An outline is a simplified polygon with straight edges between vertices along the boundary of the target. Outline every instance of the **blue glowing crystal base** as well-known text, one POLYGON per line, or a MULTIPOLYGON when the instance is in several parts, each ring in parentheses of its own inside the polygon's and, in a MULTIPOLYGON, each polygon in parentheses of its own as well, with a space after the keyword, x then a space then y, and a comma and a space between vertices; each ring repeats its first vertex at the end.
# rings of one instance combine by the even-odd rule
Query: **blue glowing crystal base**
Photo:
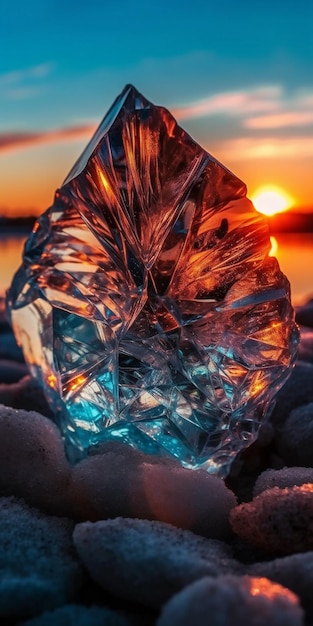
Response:
POLYGON ((72 455, 84 455, 92 445, 115 438, 152 454, 175 456, 185 467, 201 469, 225 476, 235 455, 256 438, 261 421, 267 415, 276 392, 287 379, 299 340, 289 296, 289 283, 271 256, 267 223, 247 199, 245 185, 204 150, 181 129, 167 110, 153 105, 132 87, 127 86, 112 106, 91 141, 57 193, 54 204, 39 218, 25 247, 23 265, 16 274, 8 298, 14 330, 32 374, 40 380, 48 400, 60 418, 61 427, 72 455))

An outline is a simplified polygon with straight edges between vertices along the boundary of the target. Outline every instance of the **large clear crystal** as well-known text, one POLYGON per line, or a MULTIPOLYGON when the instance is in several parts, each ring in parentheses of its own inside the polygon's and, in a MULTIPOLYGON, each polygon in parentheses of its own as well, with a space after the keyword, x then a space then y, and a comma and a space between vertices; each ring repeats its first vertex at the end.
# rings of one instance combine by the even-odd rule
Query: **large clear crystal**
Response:
POLYGON ((39 218, 25 247, 23 265, 16 274, 8 298, 14 330, 33 375, 41 381, 48 400, 60 418, 61 426, 72 455, 84 454, 91 445, 115 438, 150 453, 173 455, 186 467, 203 469, 225 476, 235 455, 256 438, 261 420, 267 415, 275 394, 286 379, 295 356, 298 337, 289 296, 289 283, 271 256, 267 223, 246 198, 246 186, 204 150, 178 124, 166 109, 151 104, 131 86, 127 86, 111 107, 88 146, 56 194, 54 204, 39 218))

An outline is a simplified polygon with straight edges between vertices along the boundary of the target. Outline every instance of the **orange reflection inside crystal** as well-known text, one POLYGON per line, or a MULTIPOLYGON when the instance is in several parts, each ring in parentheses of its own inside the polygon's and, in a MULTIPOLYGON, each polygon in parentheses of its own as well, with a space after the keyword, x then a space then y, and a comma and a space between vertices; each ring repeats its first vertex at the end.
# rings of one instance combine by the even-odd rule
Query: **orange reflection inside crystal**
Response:
POLYGON ((52 373, 47 376, 47 382, 50 387, 54 389, 58 388, 57 387, 57 377, 52 373))
POLYGON ((111 185, 110 184, 109 180, 107 178, 103 173, 100 168, 101 167, 97 167, 97 173, 99 177, 107 195, 111 203, 115 200, 115 196, 111 185))
POLYGON ((79 376, 72 382, 70 386, 70 390, 73 391, 77 389, 79 387, 86 381, 86 377, 82 376, 79 376))
POLYGON ((258 381, 254 383, 253 388, 253 394, 257 395, 263 390, 265 386, 265 382, 263 381, 258 381))
POLYGON ((97 172, 100 178, 104 188, 105 188, 106 192, 109 193, 111 189, 109 183, 107 179, 103 173, 100 169, 101 168, 97 168, 97 172))
POLYGON ((268 579, 264 577, 253 577, 249 579, 250 587, 250 591, 251 595, 256 596, 263 596, 271 600, 275 600, 276 598, 283 597, 287 599, 293 603, 297 603, 297 598, 293 592, 277 583, 275 583, 268 579))

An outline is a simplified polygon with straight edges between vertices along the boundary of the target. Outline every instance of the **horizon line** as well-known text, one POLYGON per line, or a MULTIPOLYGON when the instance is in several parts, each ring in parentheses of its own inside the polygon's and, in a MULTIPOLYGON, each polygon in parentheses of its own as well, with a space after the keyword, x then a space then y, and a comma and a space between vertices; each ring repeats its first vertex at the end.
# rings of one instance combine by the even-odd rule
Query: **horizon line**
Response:
MULTIPOLYGON (((10 210, 0 207, 0 220, 6 219, 8 220, 29 219, 37 219, 45 211, 38 211, 35 209, 26 209, 31 212, 25 213, 21 207, 14 209, 10 210)), ((313 214, 313 204, 308 204, 304 205, 303 204, 299 205, 296 205, 285 210, 277 213, 271 216, 263 215, 266 217, 274 217, 292 215, 298 214, 299 215, 308 215, 313 214)))

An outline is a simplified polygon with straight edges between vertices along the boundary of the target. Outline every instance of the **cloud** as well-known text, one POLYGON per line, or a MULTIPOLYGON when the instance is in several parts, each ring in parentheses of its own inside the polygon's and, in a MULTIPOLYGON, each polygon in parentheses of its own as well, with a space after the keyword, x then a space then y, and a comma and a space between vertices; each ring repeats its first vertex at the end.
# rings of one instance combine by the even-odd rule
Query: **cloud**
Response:
POLYGON ((81 124, 64 128, 38 132, 17 131, 17 132, 0 133, 0 152, 34 146, 40 144, 48 144, 54 142, 58 142, 75 140, 92 135, 95 130, 95 125, 91 124, 81 124))
POLYGON ((277 158, 284 160, 299 158, 313 157, 313 133, 309 136, 305 137, 279 137, 271 136, 259 138, 245 137, 220 142, 215 148, 219 159, 231 161, 236 161, 277 158))
POLYGON ((20 87, 15 87, 7 90, 6 94, 6 98, 12 100, 23 100, 27 98, 32 97, 36 95, 41 92, 40 88, 32 86, 22 86, 20 87))
POLYGON ((312 128, 313 120, 313 92, 308 92, 298 91, 288 97, 285 96, 280 103, 280 110, 275 113, 249 117, 245 119, 243 124, 247 129, 254 130, 263 130, 286 129, 300 127, 312 128))
POLYGON ((45 63, 39 64, 30 68, 29 69, 29 74, 32 78, 36 78, 39 79, 44 78, 49 75, 54 71, 55 67, 55 63, 51 62, 49 62, 45 63))
POLYGON ((51 74, 55 67, 55 64, 51 62, 48 62, 21 69, 11 71, 0 74, 0 86, 12 85, 32 79, 39 79, 44 78, 50 74, 51 74))
MULTIPOLYGON (((230 137, 226 138, 220 137, 218 141, 213 141, 214 151, 223 161, 234 160, 277 158, 281 159, 313 157, 313 92, 308 89, 287 94, 280 86, 273 85, 220 93, 173 110, 174 116, 181 120, 207 115, 222 114, 226 117, 236 118, 230 137), (300 129, 297 137, 295 128, 300 129)), ((96 124, 89 120, 78 120, 76 124, 63 128, 42 131, 0 132, 0 151, 16 150, 41 144, 49 144, 53 142, 73 141, 83 138, 90 138, 95 130, 96 124)), ((44 74, 49 68, 37 66, 31 70, 33 74, 44 74)))
MULTIPOLYGON (((283 159, 313 157, 313 133, 305 137, 277 136, 271 135, 259 137, 240 137, 228 140, 221 140, 214 145, 209 147, 209 151, 217 155, 219 159, 227 161, 238 161, 254 159, 261 159, 276 158, 283 159)), ((74 141, 84 138, 90 138, 95 131, 97 125, 90 123, 84 123, 58 129, 36 132, 25 132, 27 131, 16 132, 0 133, 0 153, 12 150, 16 150, 31 147, 38 145, 74 141)))
POLYGON ((47 62, 33 66, 0 74, 0 87, 2 95, 5 99, 14 100, 24 99, 36 95, 40 90, 39 86, 53 71, 55 67, 55 64, 51 62, 47 62))
POLYGON ((183 120, 220 114, 237 120, 234 130, 238 136, 230 139, 221 139, 215 143, 213 152, 223 161, 238 161, 254 159, 268 159, 272 158, 284 160, 288 159, 313 157, 313 90, 304 89, 288 92, 278 85, 269 85, 239 90, 219 93, 204 99, 195 101, 187 105, 178 107, 173 112, 177 118, 183 120), (295 136, 292 128, 307 129, 306 136, 295 136))
POLYGON ((264 111, 266 112, 279 110, 282 94, 282 90, 280 86, 263 86, 254 88, 216 94, 204 99, 195 101, 187 105, 178 107, 172 111, 174 116, 181 120, 184 120, 223 113, 224 114, 234 116, 243 116, 252 113, 264 111))
POLYGON ((293 127, 309 125, 313 123, 313 111, 300 111, 289 111, 283 112, 273 115, 269 115, 249 118, 245 122, 245 127, 251 129, 268 129, 293 127))
POLYGON ((242 118, 241 123, 244 128, 251 130, 268 130, 293 127, 308 126, 313 123, 313 91, 298 90, 293 93, 286 93, 282 87, 277 85, 270 85, 235 91, 219 93, 204 99, 195 101, 187 105, 177 107, 173 113, 179 119, 184 120, 221 114, 230 117, 242 118))

